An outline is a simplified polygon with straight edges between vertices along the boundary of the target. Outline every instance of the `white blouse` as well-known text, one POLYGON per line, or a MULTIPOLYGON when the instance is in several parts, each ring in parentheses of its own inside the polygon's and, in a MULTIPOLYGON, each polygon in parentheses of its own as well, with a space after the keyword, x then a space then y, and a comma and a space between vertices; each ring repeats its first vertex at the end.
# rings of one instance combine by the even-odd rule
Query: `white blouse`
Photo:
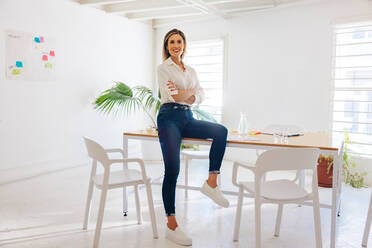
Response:
MULTIPOLYGON (((195 88, 196 91, 195 96, 195 100, 194 104, 200 104, 204 100, 205 96, 203 88, 200 85, 196 72, 192 67, 185 65, 185 71, 182 70, 178 65, 174 63, 170 56, 169 58, 159 65, 157 69, 158 83, 160 91, 161 97, 161 103, 174 102, 176 101, 173 98, 168 89, 167 82, 170 81, 174 82, 177 88, 182 90, 191 89, 195 88)), ((188 104, 182 101, 176 103, 184 104, 188 104)))

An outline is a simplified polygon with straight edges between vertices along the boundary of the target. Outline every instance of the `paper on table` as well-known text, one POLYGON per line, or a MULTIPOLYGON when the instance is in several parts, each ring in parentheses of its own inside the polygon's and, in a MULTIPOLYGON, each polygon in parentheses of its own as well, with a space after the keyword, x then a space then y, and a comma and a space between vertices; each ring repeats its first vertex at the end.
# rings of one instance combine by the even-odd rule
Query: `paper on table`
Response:
POLYGON ((227 138, 227 140, 232 140, 247 141, 258 141, 261 139, 256 138, 258 137, 246 136, 242 137, 237 135, 229 135, 227 138))
MULTIPOLYGON (((290 137, 301 136, 305 134, 301 133, 289 133, 285 136, 290 137)), ((266 131, 262 132, 262 134, 272 135, 275 133, 272 131, 266 131)))

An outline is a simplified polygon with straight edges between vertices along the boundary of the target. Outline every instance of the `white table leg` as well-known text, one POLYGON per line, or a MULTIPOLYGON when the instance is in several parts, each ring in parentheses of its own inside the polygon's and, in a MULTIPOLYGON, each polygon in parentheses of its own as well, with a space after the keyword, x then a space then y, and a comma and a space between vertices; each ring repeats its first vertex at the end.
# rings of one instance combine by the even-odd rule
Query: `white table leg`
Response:
MULTIPOLYGON (((125 187, 123 187, 123 215, 126 216, 127 216, 128 210, 128 203, 127 192, 127 188, 125 187)), ((127 136, 123 135, 123 144, 124 158, 128 158, 128 140, 127 136)), ((128 169, 128 165, 125 161, 123 164, 123 170, 127 170, 128 169)))
POLYGON ((362 245, 363 247, 367 247, 368 239, 369 234, 372 220, 372 191, 371 193, 370 202, 368 210, 368 212, 366 220, 364 232, 362 241, 362 245))
POLYGON ((336 246, 336 238, 337 226, 336 224, 337 220, 337 216, 339 212, 340 202, 340 198, 342 183, 341 185, 342 176, 342 172, 343 152, 343 143, 337 155, 334 156, 333 174, 332 187, 332 200, 331 221, 331 231, 330 244, 330 248, 335 248, 336 246))

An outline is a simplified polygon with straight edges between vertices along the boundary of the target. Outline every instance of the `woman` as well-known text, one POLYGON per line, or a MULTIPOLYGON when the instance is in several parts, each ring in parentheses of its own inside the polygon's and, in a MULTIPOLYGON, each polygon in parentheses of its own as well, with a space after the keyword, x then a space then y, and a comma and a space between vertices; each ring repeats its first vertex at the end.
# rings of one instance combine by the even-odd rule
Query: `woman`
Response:
POLYGON ((184 57, 187 45, 185 36, 181 30, 173 29, 165 35, 163 46, 163 63, 158 66, 158 82, 160 90, 162 104, 157 119, 159 136, 165 167, 165 173, 162 188, 162 194, 165 210, 168 220, 166 231, 166 238, 180 245, 191 245, 192 241, 178 226, 175 215, 175 191, 180 165, 180 151, 181 139, 184 137, 205 139, 209 138, 213 139, 209 157, 210 161, 209 176, 202 187, 201 192, 211 198, 214 202, 223 207, 228 207, 230 202, 223 196, 217 185, 217 176, 220 172, 220 169, 226 146, 227 130, 224 126, 206 121, 195 120, 189 106, 193 104, 200 104, 203 100, 204 96, 204 92, 200 85, 195 71, 192 67, 185 65, 182 60, 184 57))

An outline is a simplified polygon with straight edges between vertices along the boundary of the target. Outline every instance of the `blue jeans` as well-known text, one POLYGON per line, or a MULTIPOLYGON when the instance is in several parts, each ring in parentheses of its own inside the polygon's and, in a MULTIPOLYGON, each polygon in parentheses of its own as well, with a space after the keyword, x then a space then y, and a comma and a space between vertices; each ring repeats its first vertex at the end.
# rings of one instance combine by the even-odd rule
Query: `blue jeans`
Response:
POLYGON ((227 128, 222 125, 206 121, 194 119, 189 106, 176 103, 166 103, 161 106, 157 119, 159 138, 165 166, 165 171, 162 189, 163 202, 167 216, 175 215, 175 192, 177 180, 180 168, 180 148, 182 137, 206 139, 213 139, 209 155, 209 173, 220 173, 220 168, 225 151, 227 134, 228 133, 227 128))

